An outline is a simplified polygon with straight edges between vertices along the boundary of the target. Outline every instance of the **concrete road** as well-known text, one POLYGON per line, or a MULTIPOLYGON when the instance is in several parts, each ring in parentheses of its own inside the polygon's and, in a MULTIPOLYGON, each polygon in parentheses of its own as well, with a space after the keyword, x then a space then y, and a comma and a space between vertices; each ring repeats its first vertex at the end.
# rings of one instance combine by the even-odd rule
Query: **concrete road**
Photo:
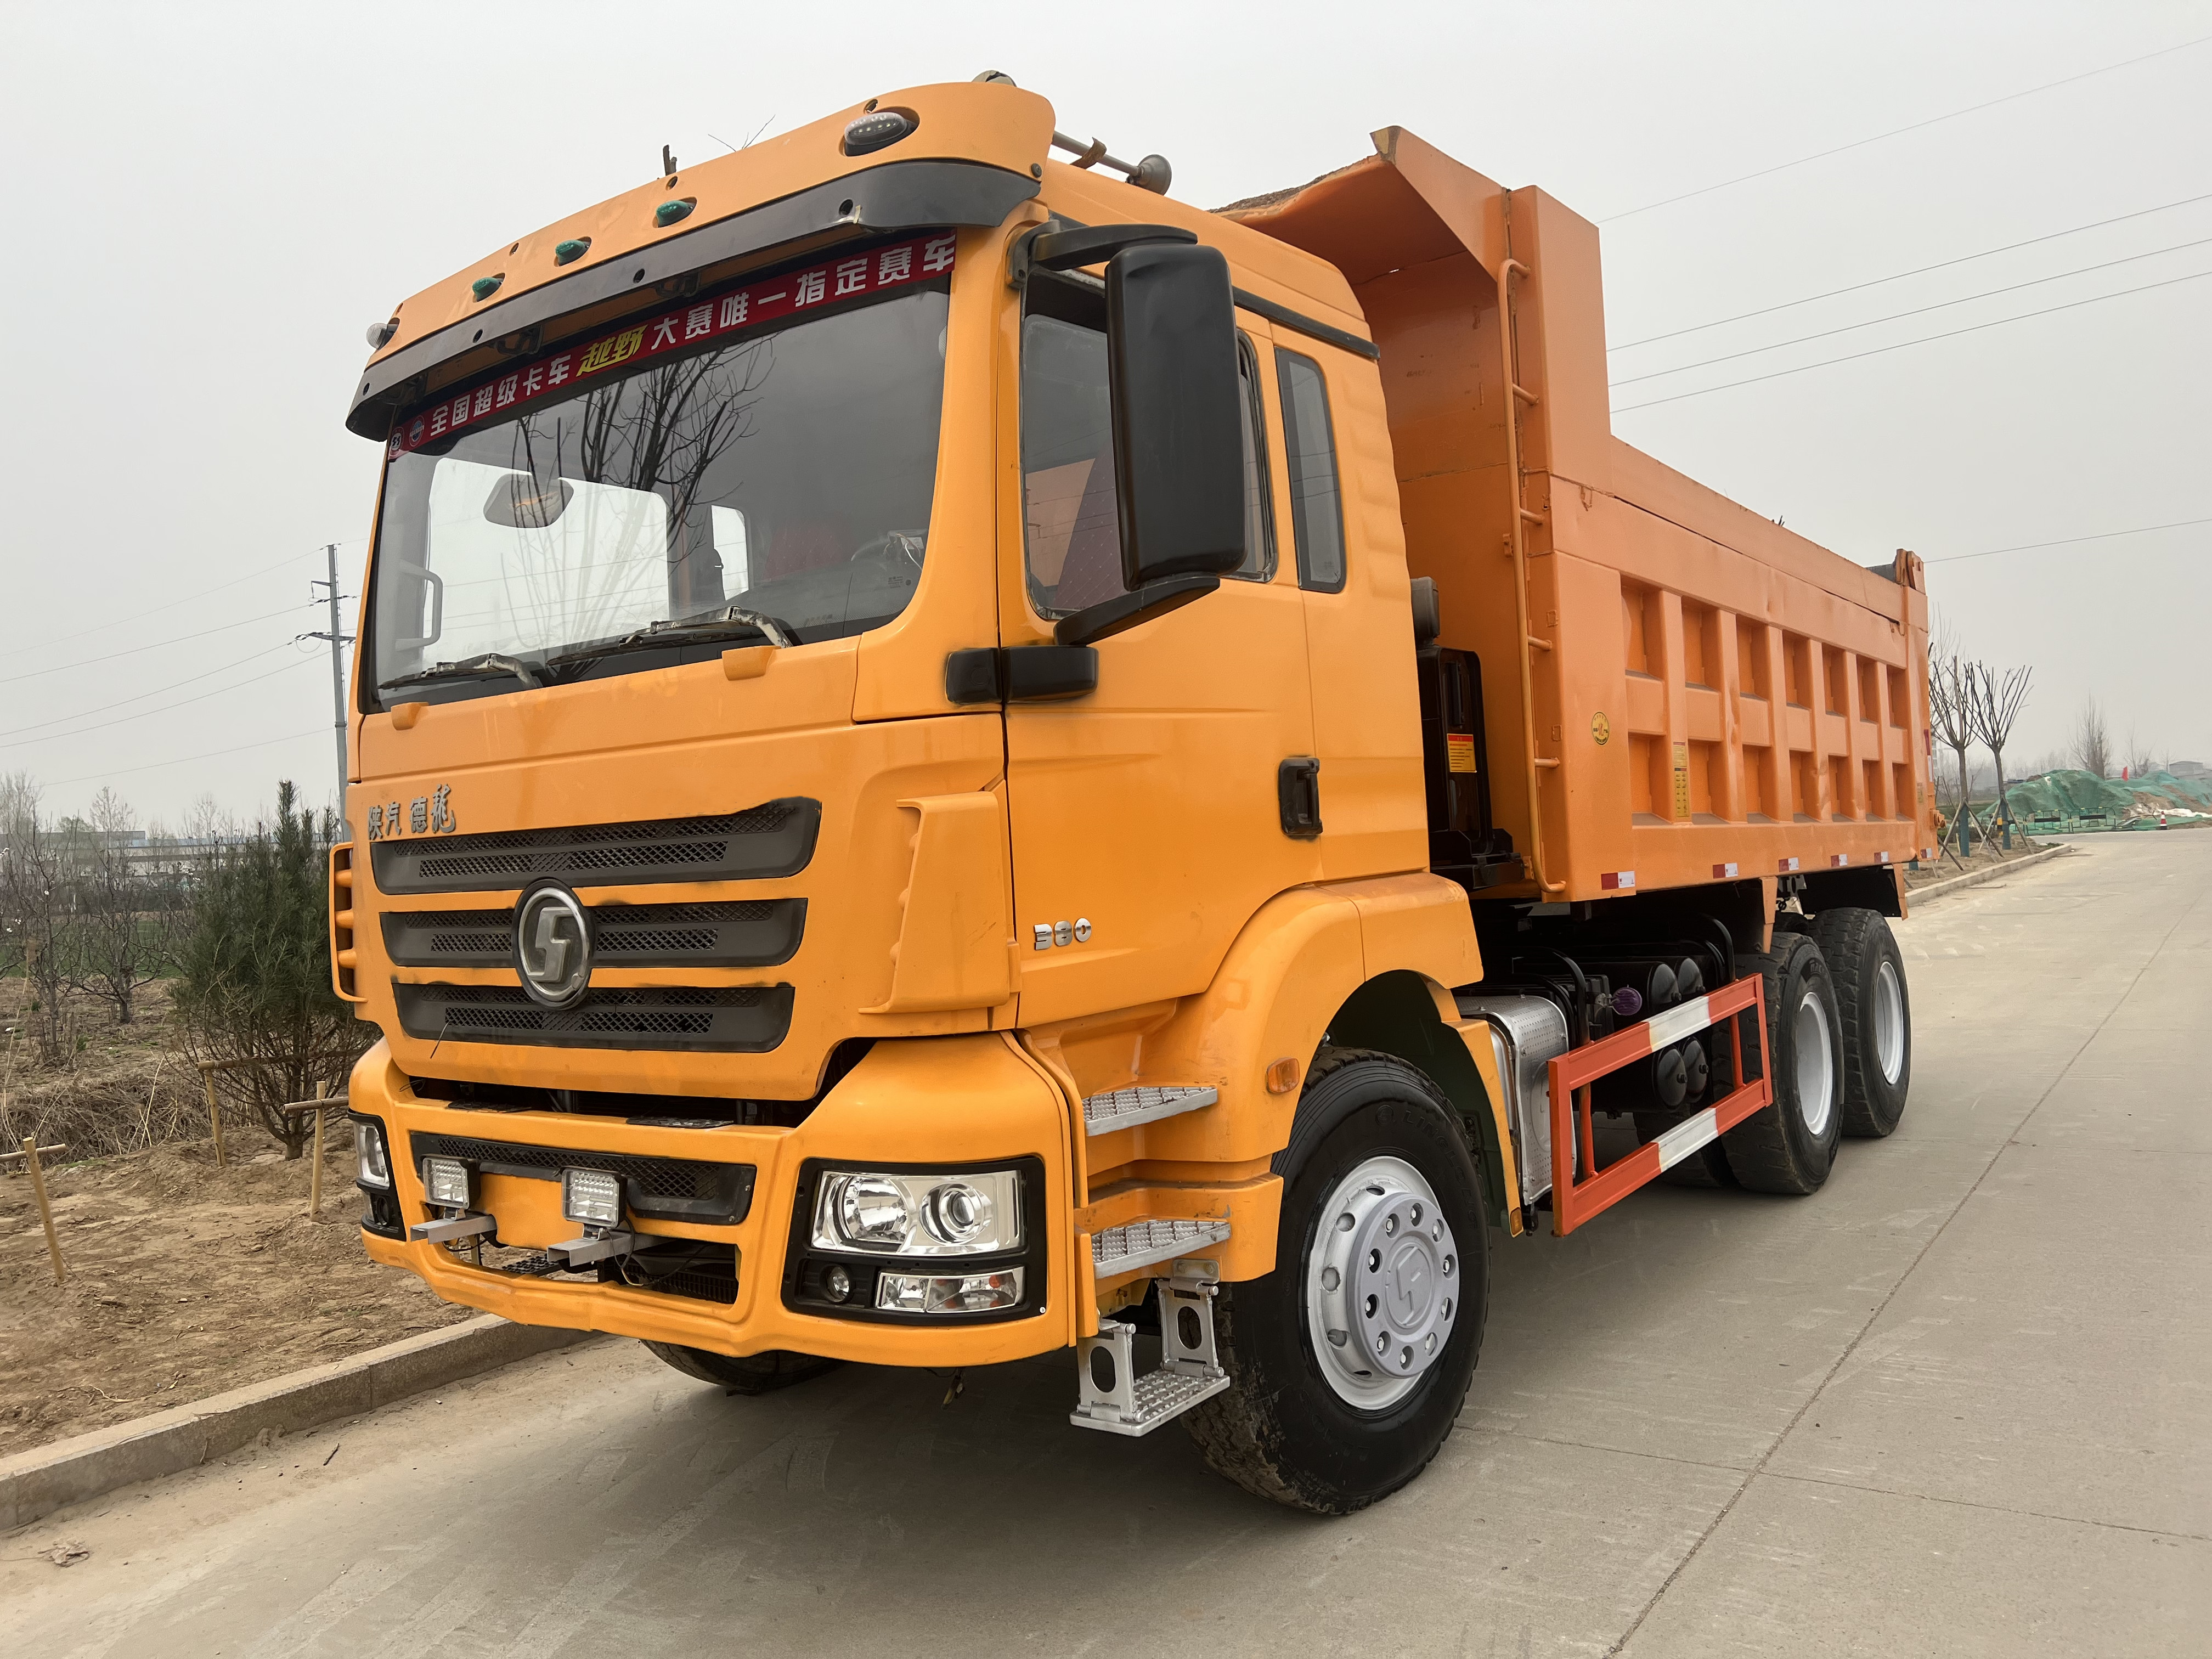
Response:
POLYGON ((620 1342, 568 1352, 58 1516, 6 1540, 0 1574, 0 1647, 9 1655, 485 1655, 1363 1653, 2117 1656, 2212 1653, 2212 833, 2092 837, 2078 854, 1932 904, 1903 927, 1919 1038, 1910 1113, 1892 1140, 1846 1144, 1836 1176, 1809 1200, 1662 1189, 1639 1195, 1569 1239, 1499 1243, 1486 1353, 1458 1432, 1413 1488, 1361 1516, 1329 1522, 1271 1509, 1212 1477, 1176 1430, 1135 1443, 1069 1428, 1070 1364, 1039 1361, 971 1374, 956 1402, 931 1376, 853 1369, 767 1401, 726 1399, 620 1342), (33 1554, 64 1538, 93 1553, 64 1570, 33 1554))

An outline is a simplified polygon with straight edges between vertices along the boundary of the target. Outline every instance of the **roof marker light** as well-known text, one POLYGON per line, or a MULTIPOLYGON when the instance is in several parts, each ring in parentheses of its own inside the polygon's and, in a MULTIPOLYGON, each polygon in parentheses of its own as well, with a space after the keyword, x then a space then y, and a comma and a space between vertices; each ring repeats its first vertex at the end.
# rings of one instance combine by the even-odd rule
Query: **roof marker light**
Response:
POLYGON ((476 301, 480 302, 489 298, 499 289, 504 280, 504 273, 477 278, 471 284, 471 292, 476 301))
POLYGON ((590 247, 592 240, 588 237, 564 240, 556 245, 554 254, 556 265, 566 265, 580 258, 590 247))
POLYGON ((918 118, 910 112, 892 107, 863 114, 848 124, 843 131, 843 151, 848 157, 872 153, 899 142, 918 128, 918 118))
POLYGON ((674 198, 662 203, 654 211, 654 220, 657 226, 664 228, 675 223, 688 216, 696 206, 696 198, 674 198))

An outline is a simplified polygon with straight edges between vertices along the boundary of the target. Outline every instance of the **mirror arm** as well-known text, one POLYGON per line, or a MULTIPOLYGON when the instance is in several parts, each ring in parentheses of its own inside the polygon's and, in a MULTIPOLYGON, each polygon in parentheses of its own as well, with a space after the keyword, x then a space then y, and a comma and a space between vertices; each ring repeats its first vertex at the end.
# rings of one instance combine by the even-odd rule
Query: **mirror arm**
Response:
POLYGON ((1023 288, 1032 268, 1066 272, 1106 262, 1125 248, 1147 243, 1196 243, 1196 234, 1182 227, 1139 223, 1064 228, 1058 219, 1016 236, 1009 252, 1011 286, 1023 288))
POLYGON ((1222 583, 1218 574, 1183 574, 1157 581, 1064 617, 1055 623, 1054 640, 1060 645, 1089 645, 1162 616, 1215 592, 1222 583))

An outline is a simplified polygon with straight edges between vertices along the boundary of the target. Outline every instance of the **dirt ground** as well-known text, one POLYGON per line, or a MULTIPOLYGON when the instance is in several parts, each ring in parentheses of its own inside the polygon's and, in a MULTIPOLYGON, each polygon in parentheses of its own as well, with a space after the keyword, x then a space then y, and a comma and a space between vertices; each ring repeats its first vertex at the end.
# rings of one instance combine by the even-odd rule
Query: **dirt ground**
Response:
POLYGON ((473 1317, 473 1310, 442 1304, 414 1276, 372 1265, 354 1223, 362 1201, 351 1183, 349 1138, 339 1128, 326 1155, 322 1224, 307 1221, 308 1161, 284 1161, 278 1143, 240 1125, 225 1131, 231 1166, 218 1171, 206 1142, 161 1144, 145 1152, 55 1168, 46 1172, 68 1278, 56 1288, 28 1179, 18 1172, 0 1176, 0 1456, 473 1317))
POLYGON ((1941 852, 1936 860, 1906 871, 1907 891, 2001 864, 2012 862, 2059 843, 2054 840, 2034 842, 2024 836, 2015 836, 2013 849, 2008 854, 1996 848, 1986 841, 1977 839, 1972 855, 1961 860, 1953 848, 1941 852))

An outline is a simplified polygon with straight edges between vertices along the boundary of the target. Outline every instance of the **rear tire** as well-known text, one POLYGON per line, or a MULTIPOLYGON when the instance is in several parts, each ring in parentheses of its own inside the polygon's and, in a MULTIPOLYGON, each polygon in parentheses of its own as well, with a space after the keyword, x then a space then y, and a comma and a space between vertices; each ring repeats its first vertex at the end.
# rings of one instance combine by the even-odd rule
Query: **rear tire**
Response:
POLYGON ((1844 1062, 1843 1133, 1859 1138, 1885 1138, 1896 1128, 1906 1105, 1911 1066, 1911 1033, 1909 995, 1902 957, 1885 917, 1873 909, 1845 907, 1820 912, 1812 933, 1832 975, 1839 1014, 1844 1062))
MULTIPOLYGON (((1739 973, 1760 973, 1765 1002, 1765 1072, 1772 1090, 1772 1102, 1723 1135, 1727 1166, 1741 1186, 1756 1192, 1809 1194, 1826 1182, 1841 1133, 1844 1048, 1835 990, 1826 963, 1813 938, 1793 932, 1777 932, 1771 951, 1737 957, 1739 973)), ((1732 1051, 1723 1068, 1729 1079, 1717 1095, 1734 1088, 1736 1068, 1732 1051)))
POLYGON ((714 1383, 738 1395, 758 1395, 805 1381, 835 1369, 842 1362, 787 1351, 769 1351, 739 1358, 684 1346, 647 1341, 643 1344, 666 1364, 697 1380, 714 1383))
POLYGON ((1263 1279, 1222 1285, 1216 1304, 1215 1341, 1232 1387, 1185 1414, 1186 1428, 1212 1469, 1258 1496, 1316 1514, 1348 1515, 1398 1491, 1427 1467, 1451 1429, 1473 1379, 1487 1307, 1487 1239, 1480 1176, 1460 1121, 1430 1079, 1395 1057, 1352 1050, 1325 1050, 1311 1071, 1286 1147, 1272 1164, 1285 1182, 1276 1265, 1263 1279))

